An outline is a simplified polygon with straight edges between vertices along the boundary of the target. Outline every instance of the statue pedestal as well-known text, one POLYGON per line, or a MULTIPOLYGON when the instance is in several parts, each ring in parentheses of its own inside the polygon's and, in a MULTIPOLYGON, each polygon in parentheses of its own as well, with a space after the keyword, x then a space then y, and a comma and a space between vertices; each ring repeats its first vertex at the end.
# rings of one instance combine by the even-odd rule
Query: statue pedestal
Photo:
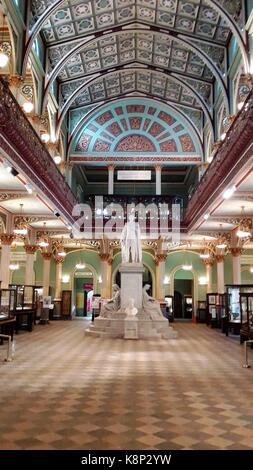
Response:
POLYGON ((125 263, 121 265, 119 270, 121 274, 121 309, 125 309, 129 304, 129 298, 134 299, 134 304, 137 309, 142 309, 142 293, 143 275, 144 269, 142 263, 125 263))
POLYGON ((124 339, 138 339, 138 319, 137 319, 134 317, 126 317, 124 321, 124 339))

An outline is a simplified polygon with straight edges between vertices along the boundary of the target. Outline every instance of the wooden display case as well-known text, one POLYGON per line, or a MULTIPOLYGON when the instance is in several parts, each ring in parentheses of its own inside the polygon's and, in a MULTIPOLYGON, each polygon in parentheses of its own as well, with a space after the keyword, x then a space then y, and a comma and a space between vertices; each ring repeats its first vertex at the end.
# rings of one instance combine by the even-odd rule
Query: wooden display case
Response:
MULTIPOLYGON (((16 322, 15 313, 15 302, 16 298, 14 289, 0 289, 0 334, 9 335, 13 338, 14 328, 16 322)), ((0 341, 3 342, 2 338, 0 341)))
POLYGON ((253 293, 241 293, 240 296, 240 300, 241 322, 240 337, 240 341, 242 344, 245 340, 252 339, 253 339, 253 293))
POLYGON ((206 323, 207 306, 207 302, 205 301, 198 301, 197 306, 197 313, 196 317, 197 323, 206 323))
POLYGON ((72 317, 72 291, 70 290, 64 290, 62 291, 61 308, 61 315, 63 319, 71 319, 72 317))
POLYGON ((244 294, 253 294, 253 285, 240 285, 226 285, 226 336, 231 332, 236 335, 239 335, 242 328, 242 316, 241 297, 244 294))

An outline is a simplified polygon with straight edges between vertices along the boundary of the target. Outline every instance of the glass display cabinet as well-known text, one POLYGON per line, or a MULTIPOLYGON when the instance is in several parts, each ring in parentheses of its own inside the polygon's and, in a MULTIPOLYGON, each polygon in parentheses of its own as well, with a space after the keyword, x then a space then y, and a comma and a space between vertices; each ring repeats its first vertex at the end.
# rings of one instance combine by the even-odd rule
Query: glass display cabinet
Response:
POLYGON ((34 323, 36 322, 36 312, 40 310, 39 300, 41 296, 41 286, 25 285, 17 285, 11 284, 9 287, 15 291, 15 305, 16 327, 16 333, 23 328, 32 331, 34 323))
POLYGON ((207 305, 206 309, 207 309, 206 321, 207 325, 209 325, 213 328, 220 328, 225 331, 224 323, 224 319, 226 315, 226 296, 225 294, 213 293, 208 293, 207 296, 207 302, 206 300, 207 305))
POLYGON ((1 321, 12 318, 16 315, 14 315, 15 307, 15 290, 13 289, 0 289, 0 321, 1 321))
POLYGON ((192 296, 184 296, 184 318, 187 319, 192 319, 193 311, 193 301, 192 296))
POLYGON ((207 302, 205 301, 198 301, 197 306, 197 314, 196 318, 198 323, 206 323, 206 310, 207 302))
POLYGON ((72 317, 71 313, 72 307, 72 291, 70 290, 63 290, 62 292, 61 315, 63 319, 71 319, 72 317))
POLYGON ((252 339, 253 339, 253 293, 240 293, 240 304, 241 322, 240 337, 240 341, 242 344, 245 340, 252 339))
MULTIPOLYGON (((14 289, 0 289, 0 334, 6 335, 10 335, 13 340, 14 327, 16 322, 15 313, 15 300, 16 298, 14 289)), ((0 341, 2 344, 3 340, 1 337, 0 341)))
POLYGON ((239 335, 242 325, 242 314, 244 314, 244 320, 245 318, 245 314, 242 310, 240 297, 244 294, 253 294, 253 285, 226 285, 226 319, 227 323, 226 328, 226 334, 227 336, 230 330, 234 335, 239 335))

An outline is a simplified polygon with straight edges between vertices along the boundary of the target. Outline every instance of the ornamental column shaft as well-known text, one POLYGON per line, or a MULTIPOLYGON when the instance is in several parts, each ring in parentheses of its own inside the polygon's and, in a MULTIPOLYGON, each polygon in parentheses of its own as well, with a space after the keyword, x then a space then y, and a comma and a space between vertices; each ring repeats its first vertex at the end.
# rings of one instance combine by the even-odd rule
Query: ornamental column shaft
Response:
POLYGON ((58 255, 55 259, 56 263, 56 269, 55 288, 55 296, 54 300, 61 300, 61 294, 62 276, 62 265, 64 261, 64 258, 59 256, 58 255))
POLYGON ((156 175, 156 194, 157 196, 161 195, 161 169, 162 171, 161 165, 160 167, 159 165, 155 167, 156 175))
POLYGON ((101 264, 101 281, 102 279, 101 288, 101 297, 104 298, 110 298, 111 292, 111 283, 112 265, 112 261, 109 255, 104 254, 100 254, 101 264))
POLYGON ((241 254, 242 250, 243 249, 235 247, 237 248, 231 248, 232 259, 233 277, 233 284, 241 284, 241 254))
POLYGON ((33 272, 34 264, 34 260, 35 256, 34 255, 37 249, 37 246, 35 245, 25 245, 26 257, 25 276, 25 285, 33 285, 34 281, 34 270, 33 272))
POLYGON ((217 289, 219 294, 223 294, 225 290, 224 275, 224 256, 222 255, 216 255, 217 269, 217 289))
POLYGON ((1 251, 0 272, 0 280, 2 281, 1 286, 1 288, 8 288, 9 286, 10 274, 9 264, 10 266, 11 252, 11 245, 15 237, 11 234, 3 234, 0 236, 1 244, 1 251))
POLYGON ((52 253, 48 252, 49 253, 42 253, 43 261, 43 296, 48 296, 49 292, 50 278, 50 264, 52 253))
POLYGON ((206 268, 207 287, 207 293, 212 293, 212 288, 213 290, 212 283, 212 264, 209 260, 209 262, 205 262, 206 268))
POLYGON ((165 296, 165 287, 164 283, 165 273, 165 265, 166 255, 157 255, 156 258, 155 262, 156 266, 156 298, 163 301, 165 296))
POLYGON ((109 195, 113 195, 114 193, 114 167, 115 166, 112 165, 108 166, 108 193, 109 195))

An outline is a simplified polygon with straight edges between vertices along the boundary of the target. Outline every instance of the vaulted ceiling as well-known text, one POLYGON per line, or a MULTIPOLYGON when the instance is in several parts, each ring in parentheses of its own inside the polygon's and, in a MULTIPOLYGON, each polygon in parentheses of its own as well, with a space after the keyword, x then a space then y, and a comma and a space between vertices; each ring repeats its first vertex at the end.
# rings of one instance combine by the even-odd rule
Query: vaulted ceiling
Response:
POLYGON ((237 40, 246 66, 247 56, 243 27, 243 2, 239 0, 73 0, 31 0, 32 16, 30 27, 31 34, 27 46, 25 64, 37 35, 40 33, 47 48, 46 83, 43 106, 46 106, 48 95, 56 79, 59 86, 58 97, 59 109, 57 135, 65 117, 80 106, 103 103, 135 93, 140 96, 154 96, 167 102, 183 106, 180 110, 194 121, 192 111, 199 113, 199 122, 204 117, 213 132, 213 117, 214 87, 215 81, 222 92, 224 104, 229 114, 227 73, 228 59, 228 45, 232 34, 237 40))

